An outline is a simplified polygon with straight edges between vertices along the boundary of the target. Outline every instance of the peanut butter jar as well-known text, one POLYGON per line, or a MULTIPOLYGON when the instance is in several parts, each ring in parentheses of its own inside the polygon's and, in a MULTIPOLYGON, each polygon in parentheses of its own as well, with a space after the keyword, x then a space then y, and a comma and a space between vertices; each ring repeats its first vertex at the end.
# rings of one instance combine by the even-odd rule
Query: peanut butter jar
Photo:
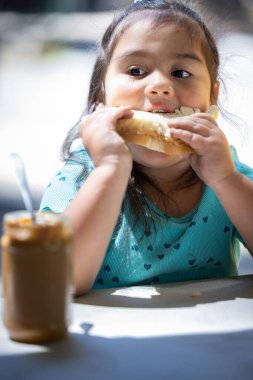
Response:
POLYGON ((8 331, 10 338, 16 341, 31 343, 45 343, 63 338, 67 333, 68 325, 70 321, 71 290, 71 235, 69 226, 66 220, 60 215, 47 212, 37 213, 34 222, 26 211, 18 211, 5 214, 4 219, 4 233, 1 240, 2 248, 2 256, 4 308, 4 324, 8 331))

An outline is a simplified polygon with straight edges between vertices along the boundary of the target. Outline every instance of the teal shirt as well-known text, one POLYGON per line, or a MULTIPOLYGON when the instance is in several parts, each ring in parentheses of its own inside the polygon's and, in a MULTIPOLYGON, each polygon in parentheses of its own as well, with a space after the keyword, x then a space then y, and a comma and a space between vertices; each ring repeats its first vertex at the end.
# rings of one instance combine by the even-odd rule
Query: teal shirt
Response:
MULTIPOLYGON (((145 198, 149 207, 145 214, 146 224, 141 217, 136 220, 136 215, 131 206, 129 198, 125 195, 122 210, 115 228, 101 268, 94 283, 93 288, 106 288, 145 284, 171 282, 238 275, 238 264, 240 255, 239 246, 240 236, 227 215, 212 189, 205 186, 200 202, 192 211, 180 218, 171 217, 157 209, 154 204, 145 198)), ((57 213, 62 212, 77 193, 76 177, 80 174, 84 163, 87 168, 86 177, 93 169, 92 161, 85 150, 81 148, 76 154, 82 163, 66 162, 61 171, 57 173, 48 186, 42 198, 41 209, 49 209, 57 213)), ((237 170, 253 180, 253 169, 239 162, 235 150, 231 146, 231 150, 237 170)), ((86 179, 82 178, 80 185, 86 179)), ((94 236, 94 239, 99 239, 99 236, 94 236)))

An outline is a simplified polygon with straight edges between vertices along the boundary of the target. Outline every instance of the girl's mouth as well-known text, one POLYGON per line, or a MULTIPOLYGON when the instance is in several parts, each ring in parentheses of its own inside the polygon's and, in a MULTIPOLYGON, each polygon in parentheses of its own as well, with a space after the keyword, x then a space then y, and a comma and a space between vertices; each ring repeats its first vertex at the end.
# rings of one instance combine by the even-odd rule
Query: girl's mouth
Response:
POLYGON ((145 111, 147 112, 156 113, 173 113, 175 110, 174 106, 173 108, 165 104, 159 103, 156 104, 153 104, 148 107, 145 111))

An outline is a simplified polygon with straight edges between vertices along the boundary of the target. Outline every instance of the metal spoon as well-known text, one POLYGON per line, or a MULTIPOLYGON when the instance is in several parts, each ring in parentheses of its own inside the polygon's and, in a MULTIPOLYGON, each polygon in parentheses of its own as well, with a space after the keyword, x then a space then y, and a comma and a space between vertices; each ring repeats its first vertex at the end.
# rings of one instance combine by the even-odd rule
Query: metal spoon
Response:
POLYGON ((35 217, 33 204, 31 192, 29 187, 28 184, 26 175, 23 161, 20 156, 16 153, 12 153, 11 152, 10 157, 14 165, 14 168, 18 182, 18 183, 24 203, 26 208, 29 212, 31 214, 31 218, 34 223, 35 221, 35 217))

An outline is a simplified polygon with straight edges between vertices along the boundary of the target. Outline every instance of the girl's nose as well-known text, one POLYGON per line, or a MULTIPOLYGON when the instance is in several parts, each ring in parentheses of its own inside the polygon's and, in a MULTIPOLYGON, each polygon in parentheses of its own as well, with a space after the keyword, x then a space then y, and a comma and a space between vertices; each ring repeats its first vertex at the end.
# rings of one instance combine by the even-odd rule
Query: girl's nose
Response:
POLYGON ((169 97, 174 96, 175 93, 174 88, 169 80, 164 76, 160 75, 153 79, 151 83, 146 86, 145 92, 147 96, 158 96, 169 97))

